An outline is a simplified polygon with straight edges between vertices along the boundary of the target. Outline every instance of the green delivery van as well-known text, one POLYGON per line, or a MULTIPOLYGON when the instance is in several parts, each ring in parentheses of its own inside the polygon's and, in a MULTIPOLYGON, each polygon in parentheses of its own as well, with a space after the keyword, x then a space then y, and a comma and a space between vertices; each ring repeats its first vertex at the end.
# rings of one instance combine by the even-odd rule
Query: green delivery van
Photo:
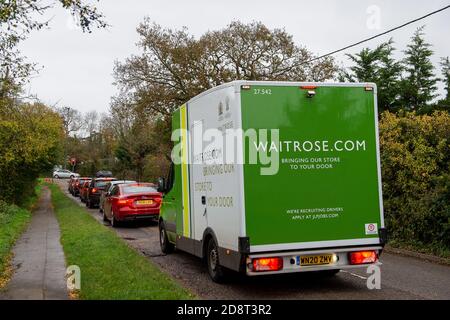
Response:
POLYGON ((383 213, 377 115, 377 89, 374 83, 316 83, 249 81, 234 81, 211 89, 193 98, 174 112, 172 118, 173 162, 167 176, 159 179, 159 186, 164 195, 159 224, 161 249, 165 254, 178 249, 205 259, 211 279, 218 282, 223 281, 232 269, 250 276, 311 271, 334 274, 341 269, 360 267, 379 263, 379 256, 386 240, 383 213))

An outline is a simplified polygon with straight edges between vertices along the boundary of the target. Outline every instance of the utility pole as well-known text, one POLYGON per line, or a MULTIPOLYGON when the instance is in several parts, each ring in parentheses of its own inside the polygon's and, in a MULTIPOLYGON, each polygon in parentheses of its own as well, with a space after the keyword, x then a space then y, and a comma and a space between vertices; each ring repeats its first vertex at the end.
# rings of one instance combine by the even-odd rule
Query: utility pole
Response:
POLYGON ((69 131, 69 121, 68 116, 69 118, 70 107, 67 106, 63 108, 64 110, 63 121, 64 127, 66 132, 65 132, 64 151, 64 157, 63 159, 64 163, 63 168, 66 169, 67 163, 69 159, 68 160, 67 149, 67 143, 69 131))

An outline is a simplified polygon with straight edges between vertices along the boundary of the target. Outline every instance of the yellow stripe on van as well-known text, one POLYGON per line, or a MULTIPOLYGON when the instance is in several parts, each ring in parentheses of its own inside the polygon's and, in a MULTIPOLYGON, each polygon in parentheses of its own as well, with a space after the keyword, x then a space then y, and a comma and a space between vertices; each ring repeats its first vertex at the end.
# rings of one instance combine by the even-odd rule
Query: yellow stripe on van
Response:
POLYGON ((187 124, 187 114, 186 105, 182 105, 180 109, 181 137, 181 156, 182 160, 181 164, 182 176, 182 197, 183 219, 183 236, 190 237, 190 226, 189 203, 189 184, 188 161, 188 147, 187 124))

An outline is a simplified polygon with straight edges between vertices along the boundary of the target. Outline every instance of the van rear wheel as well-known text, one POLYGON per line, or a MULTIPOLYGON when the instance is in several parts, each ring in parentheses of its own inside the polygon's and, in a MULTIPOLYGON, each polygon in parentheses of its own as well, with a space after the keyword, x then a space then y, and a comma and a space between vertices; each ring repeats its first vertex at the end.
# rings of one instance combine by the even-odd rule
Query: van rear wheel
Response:
POLYGON ((206 259, 207 264, 208 272, 212 280, 217 283, 223 283, 227 281, 229 277, 229 271, 220 265, 218 246, 213 238, 210 238, 207 246, 206 259))
POLYGON ((169 254, 173 252, 174 250, 174 246, 168 239, 167 232, 163 221, 161 221, 159 226, 160 236, 160 243, 161 251, 165 254, 169 254))

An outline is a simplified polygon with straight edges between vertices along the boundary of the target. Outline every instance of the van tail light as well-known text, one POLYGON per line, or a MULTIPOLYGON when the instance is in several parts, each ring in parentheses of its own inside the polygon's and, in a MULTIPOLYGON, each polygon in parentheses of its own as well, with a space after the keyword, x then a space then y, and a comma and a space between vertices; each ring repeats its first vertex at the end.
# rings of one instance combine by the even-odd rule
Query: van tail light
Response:
POLYGON ((354 265, 363 264, 367 264, 374 263, 378 261, 378 256, 376 251, 370 250, 372 251, 364 251, 350 252, 349 255, 350 264, 354 265))
POLYGON ((271 257, 269 258, 256 258, 252 259, 252 270, 256 272, 273 271, 278 271, 282 269, 283 267, 283 259, 279 257, 271 257))
POLYGON ((300 89, 309 90, 313 90, 317 88, 317 86, 311 85, 303 85, 305 86, 300 86, 300 89))
POLYGON ((91 193, 96 193, 98 190, 99 189, 93 188, 91 189, 91 193))

